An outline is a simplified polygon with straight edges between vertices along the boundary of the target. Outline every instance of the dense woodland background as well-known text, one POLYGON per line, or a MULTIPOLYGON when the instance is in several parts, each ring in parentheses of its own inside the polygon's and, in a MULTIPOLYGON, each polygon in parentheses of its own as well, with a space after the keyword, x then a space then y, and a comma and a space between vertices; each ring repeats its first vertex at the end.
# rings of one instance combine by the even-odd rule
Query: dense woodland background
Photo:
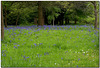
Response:
POLYGON ((91 24, 95 26, 93 27, 97 29, 99 20, 98 15, 99 17, 99 2, 95 1, 2 1, 2 9, 1 7, 2 13, 1 12, 2 22, 1 26, 2 30, 2 36, 3 34, 3 29, 4 31, 3 22, 6 28, 8 24, 9 25, 17 25, 15 26, 20 25, 42 25, 40 26, 47 25, 60 25, 77 24, 91 24))

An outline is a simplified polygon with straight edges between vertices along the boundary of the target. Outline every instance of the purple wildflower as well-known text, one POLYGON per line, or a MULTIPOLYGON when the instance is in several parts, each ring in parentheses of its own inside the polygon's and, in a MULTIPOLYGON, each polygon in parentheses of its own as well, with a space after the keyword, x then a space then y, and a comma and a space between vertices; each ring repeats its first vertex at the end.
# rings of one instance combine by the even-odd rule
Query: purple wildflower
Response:
POLYGON ((11 39, 10 42, 11 44, 11 39))
POLYGON ((36 45, 38 44, 34 43, 35 46, 38 46, 36 45))
POLYGON ((78 62, 80 59, 79 57, 78 62))
POLYGON ((25 57, 28 58, 30 57, 25 57))
POLYGON ((7 46, 7 44, 4 45, 7 46))
POLYGON ((26 57, 24 56, 23 56, 24 58, 26 57))
POLYGON ((61 60, 63 59, 62 57, 61 60))
POLYGON ((96 46, 95 44, 94 46, 96 46))
POLYGON ((91 32, 90 29, 89 32, 91 32))
POLYGON ((46 55, 46 53, 43 54, 46 55))
POLYGON ((37 54, 38 56, 39 58, 39 54, 37 54))
POLYGON ((53 45, 56 46, 56 44, 53 45))
POLYGON ((40 43, 39 45, 43 44, 44 43, 40 43))
POLYGON ((94 43, 95 41, 96 40, 91 41, 94 43))
POLYGON ((13 47, 16 48, 16 46, 13 47))
POLYGON ((68 52, 67 50, 65 53, 68 52))

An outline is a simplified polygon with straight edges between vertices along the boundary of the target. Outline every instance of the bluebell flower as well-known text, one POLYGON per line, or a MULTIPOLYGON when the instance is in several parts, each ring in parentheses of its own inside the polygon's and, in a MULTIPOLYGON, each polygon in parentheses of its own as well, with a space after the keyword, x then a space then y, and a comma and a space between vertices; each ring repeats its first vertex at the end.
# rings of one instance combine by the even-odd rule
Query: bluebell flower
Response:
POLYGON ((28 58, 30 57, 25 57, 28 58))
POLYGON ((6 56, 6 54, 3 55, 6 56))
POLYGON ((90 29, 89 32, 91 32, 90 29))
POLYGON ((7 44, 4 45, 7 46, 7 44))
POLYGON ((24 56, 23 56, 24 58, 26 57, 24 56))
POLYGON ((50 55, 48 54, 50 53, 46 52, 47 55, 50 55))
POLYGON ((19 46, 18 44, 17 46, 19 46))
POLYGON ((79 57, 78 62, 80 59, 79 57))
POLYGON ((43 44, 44 43, 40 43, 39 45, 43 44))
POLYGON ((38 44, 34 43, 35 46, 38 46, 36 45, 38 44))
POLYGON ((21 39, 19 38, 18 38, 19 40, 21 39))
POLYGON ((78 65, 77 66, 78 68, 78 65))
POLYGON ((46 55, 46 53, 43 54, 46 55))
POLYGON ((95 44, 94 46, 96 46, 95 44))
POLYGON ((61 49, 61 48, 62 47, 58 48, 61 49))
POLYGON ((62 57, 61 60, 63 59, 62 57))
POLYGON ((94 42, 95 42, 95 40, 91 41, 94 42))
POLYGON ((65 53, 68 52, 67 50, 65 53))
POLYGON ((13 47, 16 48, 16 46, 13 47))
POLYGON ((15 39, 14 37, 13 40, 15 39))
POLYGON ((39 58, 39 54, 37 54, 38 56, 39 58))
POLYGON ((56 46, 56 44, 53 45, 56 46))
POLYGON ((9 58, 12 60, 12 57, 9 58))
POLYGON ((38 32, 40 29, 37 29, 38 32))
POLYGON ((10 42, 11 44, 11 39, 10 42))

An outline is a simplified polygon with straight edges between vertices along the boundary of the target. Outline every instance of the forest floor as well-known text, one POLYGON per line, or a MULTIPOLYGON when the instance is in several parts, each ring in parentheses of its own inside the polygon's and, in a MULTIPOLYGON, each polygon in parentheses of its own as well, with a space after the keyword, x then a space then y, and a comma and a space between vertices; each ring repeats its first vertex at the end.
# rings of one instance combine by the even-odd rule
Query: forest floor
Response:
POLYGON ((41 27, 41 26, 36 27, 38 26, 32 25, 34 26, 27 26, 19 27, 21 26, 16 27, 12 27, 10 26, 4 30, 5 35, 4 40, 1 41, 1 67, 99 67, 99 32, 97 31, 95 31, 93 26, 81 25, 80 26, 76 25, 70 26, 72 25, 64 26, 47 26, 45 25, 41 27))

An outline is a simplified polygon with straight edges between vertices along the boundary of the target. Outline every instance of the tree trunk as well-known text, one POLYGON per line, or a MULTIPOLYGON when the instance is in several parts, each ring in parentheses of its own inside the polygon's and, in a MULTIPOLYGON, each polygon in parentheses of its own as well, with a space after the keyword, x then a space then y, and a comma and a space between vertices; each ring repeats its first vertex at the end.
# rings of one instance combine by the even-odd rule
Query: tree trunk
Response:
POLYGON ((69 23, 69 18, 68 20, 68 25, 69 23))
POLYGON ((91 1, 91 3, 92 3, 94 7, 94 11, 95 19, 94 28, 97 29, 97 12, 96 1, 91 1))
POLYGON ((54 18, 53 20, 53 27, 54 25, 54 18))
POLYGON ((5 26, 7 29, 7 19, 6 15, 7 15, 6 9, 6 5, 5 7, 5 26))
POLYGON ((77 21, 75 19, 75 25, 77 21))
POLYGON ((68 20, 69 19, 65 18, 65 24, 68 24, 68 20))
POLYGON ((62 26, 63 24, 63 18, 62 20, 62 26))
POLYGON ((1 4, 1 39, 4 40, 4 27, 3 16, 3 10, 2 1, 1 4))
POLYGON ((34 18, 34 24, 37 25, 37 18, 34 18))
POLYGON ((94 3, 94 9, 95 17, 95 21, 94 28, 97 29, 97 12, 96 1, 94 3))
POLYGON ((42 25, 43 27, 44 23, 44 19, 43 15, 42 2, 40 1, 38 1, 38 18, 39 22, 38 20, 38 25, 42 25))
POLYGON ((18 13, 16 21, 16 27, 18 22, 19 17, 19 13, 18 13))

